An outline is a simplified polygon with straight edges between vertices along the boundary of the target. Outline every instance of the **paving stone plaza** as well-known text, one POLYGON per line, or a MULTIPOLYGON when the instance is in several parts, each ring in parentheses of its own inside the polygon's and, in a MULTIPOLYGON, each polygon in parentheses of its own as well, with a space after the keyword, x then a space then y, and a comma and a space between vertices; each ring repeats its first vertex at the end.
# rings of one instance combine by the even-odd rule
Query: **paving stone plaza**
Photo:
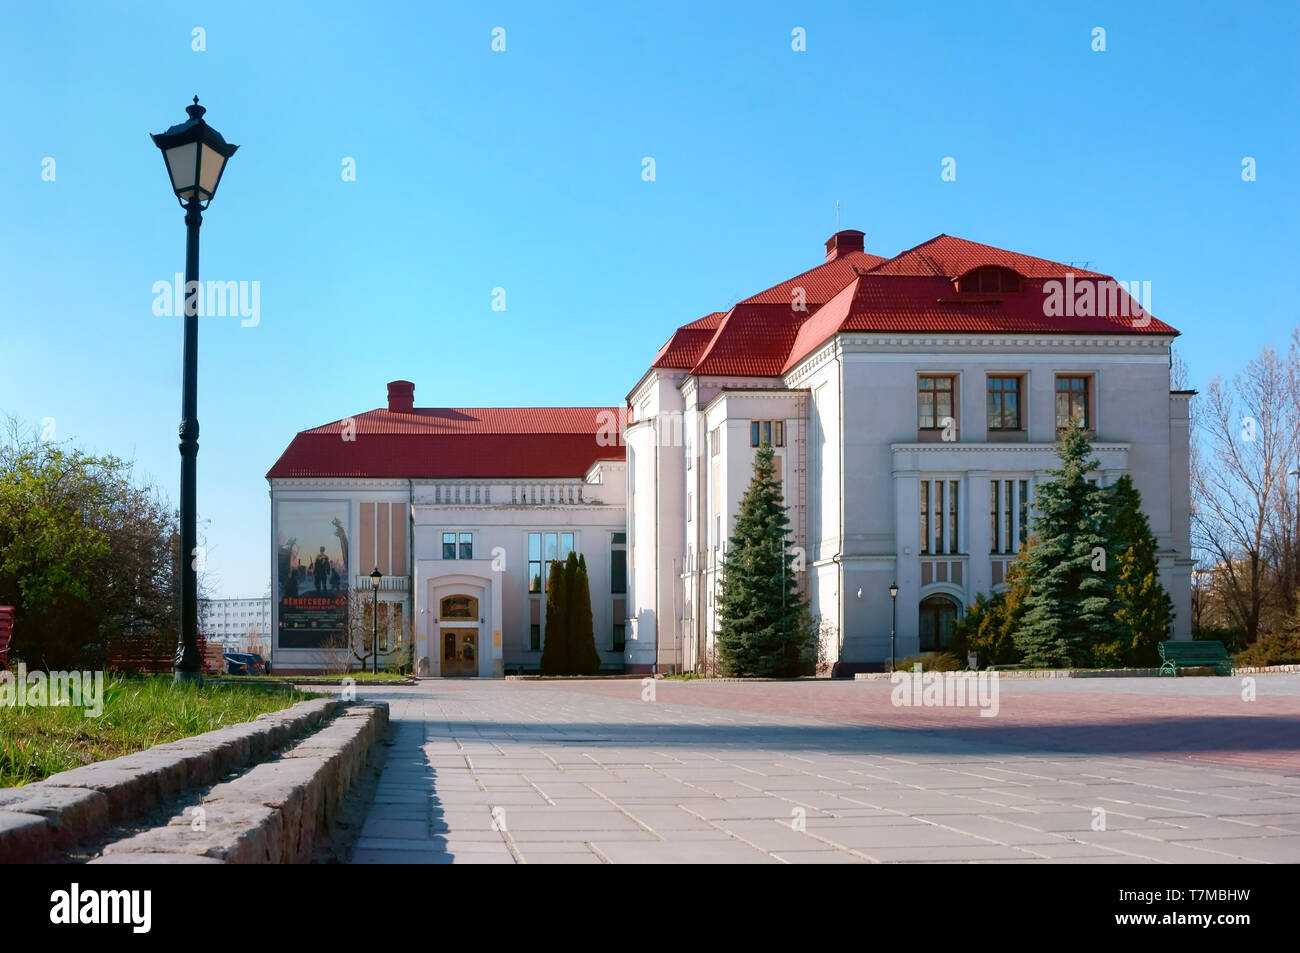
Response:
POLYGON ((1002 679, 997 717, 982 717, 975 708, 895 707, 889 682, 725 682, 656 680, 651 689, 640 680, 558 681, 425 680, 414 686, 357 689, 361 696, 390 702, 395 738, 352 858, 354 863, 855 863, 888 862, 1097 863, 1283 863, 1300 861, 1300 676, 1266 674, 1255 679, 1255 699, 1245 700, 1241 678, 1117 679, 1002 679))

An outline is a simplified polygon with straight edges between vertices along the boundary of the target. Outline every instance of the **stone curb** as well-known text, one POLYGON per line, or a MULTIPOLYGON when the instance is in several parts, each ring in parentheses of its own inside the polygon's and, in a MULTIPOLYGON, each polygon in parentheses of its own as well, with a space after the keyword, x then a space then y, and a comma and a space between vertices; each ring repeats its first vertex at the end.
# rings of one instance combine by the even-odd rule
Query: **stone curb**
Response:
POLYGON ((165 825, 109 845, 93 864, 218 862, 223 863, 309 863, 318 839, 333 830, 348 790, 364 768, 372 749, 387 730, 389 709, 386 702, 358 704, 286 753, 280 760, 259 764, 236 779, 214 786, 197 808, 188 808, 165 825))
MULTIPOLYGON (((1054 670, 1027 670, 1023 669, 999 670, 995 673, 985 670, 976 671, 964 670, 949 674, 996 674, 1002 679, 1063 678, 1111 678, 1134 677, 1160 677, 1159 667, 1138 669, 1076 669, 1054 670)), ((1289 664, 1265 667, 1235 667, 1231 676, 1257 674, 1283 674, 1300 673, 1300 665, 1289 664)), ((854 680, 890 680, 890 673, 859 673, 854 676, 854 680)), ((1211 666, 1190 666, 1192 670, 1209 670, 1211 666)), ((914 672, 899 669, 900 673, 910 674, 914 672)), ((1180 669, 1180 677, 1184 677, 1181 673, 1187 669, 1180 669)))
POLYGON ((227 774, 264 759, 297 738, 312 731, 344 705, 336 699, 310 699, 283 710, 259 715, 256 719, 154 747, 119 758, 85 765, 18 788, 0 789, 0 863, 39 862, 132 817, 143 814, 188 789, 211 785, 227 774))

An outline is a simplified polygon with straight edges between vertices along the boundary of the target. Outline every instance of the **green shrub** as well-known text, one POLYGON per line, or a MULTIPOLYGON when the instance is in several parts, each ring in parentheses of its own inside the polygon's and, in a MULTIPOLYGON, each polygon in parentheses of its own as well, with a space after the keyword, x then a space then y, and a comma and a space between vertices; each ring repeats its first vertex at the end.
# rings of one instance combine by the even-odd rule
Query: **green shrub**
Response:
POLYGON ((1193 640, 1219 641, 1223 644, 1230 655, 1244 651, 1247 647, 1244 631, 1239 629, 1206 626, 1193 628, 1193 640))
POLYGON ((955 626, 952 640, 948 651, 963 661, 970 654, 976 654, 981 667, 1016 664, 1022 661, 1013 637, 1020 616, 1023 599, 1022 588, 1017 584, 1018 570, 1008 573, 1008 591, 991 595, 980 594, 955 626))
POLYGON ((950 651, 936 653, 927 653, 902 659, 897 662, 896 670, 910 672, 915 670, 915 665, 919 663, 922 667, 922 671, 960 671, 966 668, 966 661, 950 651))
POLYGON ((1293 664, 1300 664, 1300 629, 1273 633, 1260 637, 1254 644, 1235 654, 1235 663, 1240 666, 1263 666, 1293 664))

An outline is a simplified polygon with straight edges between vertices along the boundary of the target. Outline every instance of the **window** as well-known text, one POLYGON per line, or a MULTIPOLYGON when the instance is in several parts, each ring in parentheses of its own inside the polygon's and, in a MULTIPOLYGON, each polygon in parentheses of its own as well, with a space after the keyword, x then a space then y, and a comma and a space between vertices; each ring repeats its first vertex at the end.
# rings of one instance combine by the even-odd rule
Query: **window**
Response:
POLYGON ((473 559, 472 533, 465 533, 445 532, 442 536, 443 560, 463 559, 473 559))
POLYGON ((439 616, 440 620, 477 620, 479 616, 479 604, 477 599, 473 597, 457 595, 444 598, 440 601, 439 616))
POLYGON ((1090 378, 1086 376, 1057 376, 1056 381, 1055 396, 1056 430, 1064 430, 1072 425, 1091 430, 1089 400, 1089 388, 1090 378))
POLYGON ((920 527, 921 551, 924 555, 930 552, 930 506, 929 502, 930 490, 930 481, 923 479, 920 483, 920 527))
POLYGON ((541 651, 541 625, 533 622, 530 626, 530 651, 541 651))
POLYGON ((544 591, 552 562, 564 562, 570 553, 575 551, 575 534, 571 532, 528 533, 529 581, 529 593, 540 593, 544 591))
POLYGON ((953 395, 954 391, 954 378, 950 376, 921 376, 918 380, 918 428, 922 430, 939 430, 945 428, 945 417, 955 420, 953 395))
POLYGON ((992 480, 990 484, 990 552, 994 554, 1008 554, 1018 552, 1027 539, 1029 532, 1030 512, 1030 500, 1029 481, 1025 479, 992 480))
POLYGON ((612 626, 613 632, 613 636, 612 647, 614 651, 623 651, 625 648, 625 629, 626 627, 624 623, 617 623, 612 626))
POLYGON ((1008 269, 996 267, 981 267, 966 273, 959 279, 959 291, 965 293, 1002 293, 1019 291, 1019 275, 1008 269))
POLYGON ((710 448, 711 456, 717 456, 721 451, 721 427, 719 426, 710 433, 710 448))
POLYGON ((921 553, 926 555, 933 554, 955 554, 960 552, 959 517, 960 480, 920 480, 920 507, 921 553))
POLYGON ((1029 523, 1028 504, 1028 481, 1021 479, 1018 487, 1019 499, 1019 541, 1022 547, 1027 540, 1029 523))
POLYGON ((626 549, 614 549, 611 553, 611 594, 625 594, 627 589, 626 549))
POLYGON ((542 592, 541 569, 541 533, 530 533, 528 539, 528 566, 529 592, 538 593, 542 592))
POLYGON ((1021 431, 1021 377, 988 377, 987 382, 987 410, 989 430, 1010 431, 1021 431))
POLYGON ((757 447, 764 444, 775 447, 784 446, 784 421, 751 421, 751 447, 757 447))

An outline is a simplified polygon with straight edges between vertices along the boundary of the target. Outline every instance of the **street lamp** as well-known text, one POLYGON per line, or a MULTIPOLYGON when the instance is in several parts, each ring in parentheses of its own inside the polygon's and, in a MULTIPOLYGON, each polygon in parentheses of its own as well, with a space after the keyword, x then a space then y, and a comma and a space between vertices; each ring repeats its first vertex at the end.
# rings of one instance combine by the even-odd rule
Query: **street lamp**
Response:
POLYGON ((374 654, 373 673, 378 674, 378 656, 379 652, 377 634, 377 595, 382 577, 380 570, 376 567, 370 575, 374 597, 374 601, 372 613, 373 628, 372 641, 372 650, 374 654))
POLYGON ((174 193, 185 210, 186 240, 182 418, 179 430, 181 463, 181 627, 174 662, 174 675, 177 682, 202 682, 202 662, 198 649, 196 491, 196 464, 199 430, 197 415, 197 304, 199 272, 199 230, 202 220, 201 213, 213 198, 227 161, 239 147, 226 143, 223 137, 203 119, 205 108, 198 105, 197 95, 186 109, 189 119, 151 137, 162 152, 174 193))
POLYGON ((897 597, 899 592, 899 588, 896 582, 892 582, 889 588, 892 602, 891 645, 891 664, 890 669, 891 675, 895 670, 895 648, 897 617, 897 597))

